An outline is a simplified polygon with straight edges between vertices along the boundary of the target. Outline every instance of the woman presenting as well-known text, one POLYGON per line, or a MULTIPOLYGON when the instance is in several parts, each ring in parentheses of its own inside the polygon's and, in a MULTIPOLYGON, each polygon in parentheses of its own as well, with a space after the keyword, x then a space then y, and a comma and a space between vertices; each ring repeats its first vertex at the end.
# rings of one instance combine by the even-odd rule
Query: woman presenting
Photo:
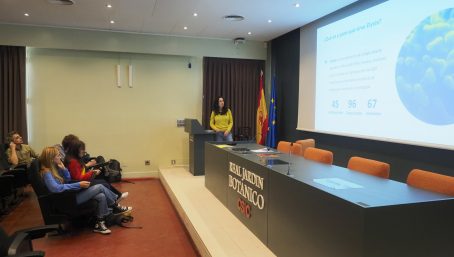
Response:
POLYGON ((225 107, 224 97, 217 97, 214 103, 210 118, 210 126, 216 133, 216 141, 233 141, 231 130, 233 126, 233 119, 232 114, 229 108, 225 107))

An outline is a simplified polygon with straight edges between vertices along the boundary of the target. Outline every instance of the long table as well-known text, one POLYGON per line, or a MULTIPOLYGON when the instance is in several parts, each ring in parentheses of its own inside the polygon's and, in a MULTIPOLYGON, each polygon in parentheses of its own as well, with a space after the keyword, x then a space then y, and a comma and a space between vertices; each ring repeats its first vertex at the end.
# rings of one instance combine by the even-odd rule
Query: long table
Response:
POLYGON ((263 150, 263 146, 254 144, 238 144, 232 147, 213 143, 205 143, 205 186, 247 227, 278 256, 343 257, 454 257, 454 198, 414 188, 396 181, 380 178, 332 165, 326 165, 307 160, 301 157, 280 153, 272 149, 265 153, 255 153, 244 149, 263 150), (243 151, 234 151, 243 147, 243 151))

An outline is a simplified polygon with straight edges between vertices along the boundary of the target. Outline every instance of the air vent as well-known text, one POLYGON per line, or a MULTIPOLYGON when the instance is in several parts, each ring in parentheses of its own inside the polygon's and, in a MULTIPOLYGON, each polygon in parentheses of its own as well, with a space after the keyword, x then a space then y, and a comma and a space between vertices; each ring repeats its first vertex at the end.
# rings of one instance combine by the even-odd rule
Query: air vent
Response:
POLYGON ((239 38, 236 38, 233 40, 235 45, 242 44, 246 43, 245 42, 245 38, 241 37, 237 37, 239 38))
POLYGON ((231 21, 240 21, 244 20, 244 17, 239 15, 227 15, 223 17, 224 20, 231 21))
POLYGON ((74 0, 48 0, 49 3, 57 5, 73 5, 75 3, 74 0))

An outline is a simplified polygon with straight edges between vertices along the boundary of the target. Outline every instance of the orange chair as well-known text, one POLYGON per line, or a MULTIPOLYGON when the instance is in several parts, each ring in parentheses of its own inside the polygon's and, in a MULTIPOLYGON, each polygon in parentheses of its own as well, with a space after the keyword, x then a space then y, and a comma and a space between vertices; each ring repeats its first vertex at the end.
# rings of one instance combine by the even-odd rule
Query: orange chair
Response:
POLYGON ((390 169, 390 165, 387 163, 355 156, 350 158, 347 168, 351 170, 362 172, 371 175, 383 178, 389 178, 390 169))
POLYGON ((277 150, 284 153, 289 153, 290 151, 290 149, 291 143, 286 141, 279 141, 277 146, 277 150))
POLYGON ((306 159, 331 165, 333 162, 333 153, 330 151, 312 147, 308 147, 304 152, 303 156, 306 158, 306 159))
POLYGON ((414 187, 434 192, 451 196, 454 196, 454 177, 449 176, 427 171, 422 170, 418 169, 413 169, 409 174, 407 180, 407 184, 414 187))
POLYGON ((315 140, 313 139, 306 139, 302 140, 297 140, 295 143, 302 145, 303 150, 303 154, 305 150, 309 147, 315 147, 315 140))
POLYGON ((285 153, 290 153, 290 150, 292 154, 300 156, 304 156, 303 155, 304 150, 302 145, 285 141, 279 141, 277 148, 278 151, 285 153))

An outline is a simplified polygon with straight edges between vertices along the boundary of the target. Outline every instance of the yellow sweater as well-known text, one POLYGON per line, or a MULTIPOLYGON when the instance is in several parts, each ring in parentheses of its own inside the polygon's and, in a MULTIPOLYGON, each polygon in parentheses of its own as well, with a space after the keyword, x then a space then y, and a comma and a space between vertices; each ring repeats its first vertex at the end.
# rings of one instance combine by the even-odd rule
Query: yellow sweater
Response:
POLYGON ((233 118, 230 109, 227 109, 227 113, 223 115, 219 114, 215 114, 212 110, 211 114, 210 119, 210 127, 214 130, 226 131, 230 132, 233 126, 233 118))

